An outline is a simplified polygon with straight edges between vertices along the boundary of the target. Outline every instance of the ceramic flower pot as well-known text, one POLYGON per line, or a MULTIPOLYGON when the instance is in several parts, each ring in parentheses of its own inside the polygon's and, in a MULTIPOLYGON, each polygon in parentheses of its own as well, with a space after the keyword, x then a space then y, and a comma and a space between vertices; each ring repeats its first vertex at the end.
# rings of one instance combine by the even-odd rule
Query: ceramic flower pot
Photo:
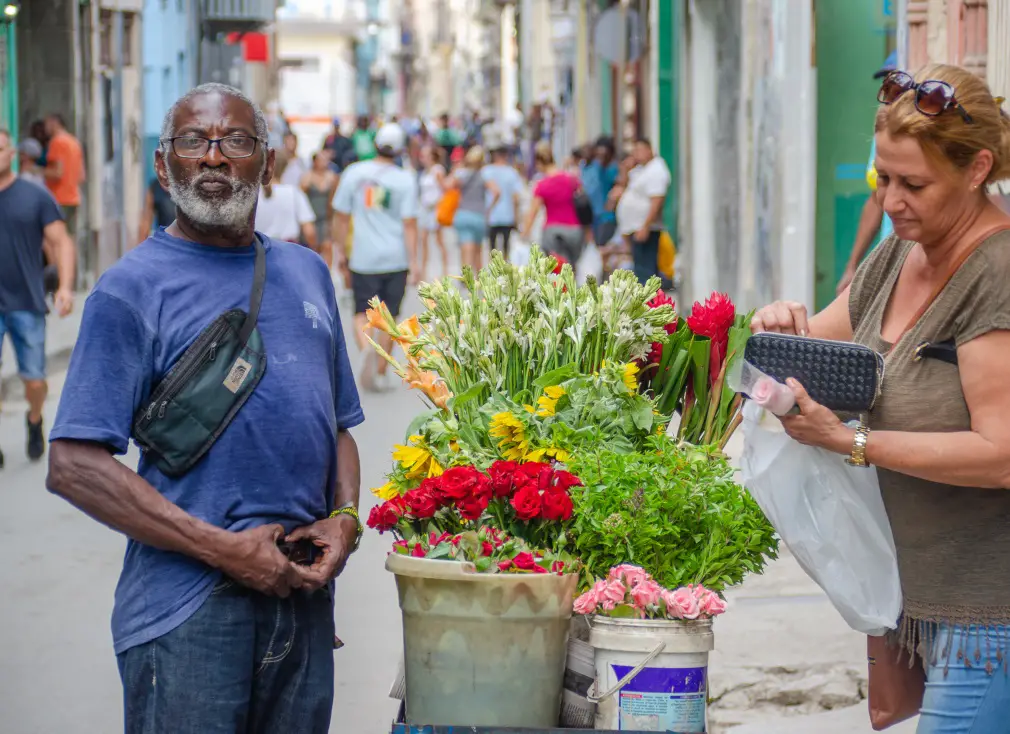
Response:
POLYGON ((396 578, 403 621, 407 723, 422 725, 556 727, 558 723, 572 607, 577 583, 577 575, 535 574, 479 574, 471 563, 421 559, 395 554, 388 557, 385 566, 396 578))

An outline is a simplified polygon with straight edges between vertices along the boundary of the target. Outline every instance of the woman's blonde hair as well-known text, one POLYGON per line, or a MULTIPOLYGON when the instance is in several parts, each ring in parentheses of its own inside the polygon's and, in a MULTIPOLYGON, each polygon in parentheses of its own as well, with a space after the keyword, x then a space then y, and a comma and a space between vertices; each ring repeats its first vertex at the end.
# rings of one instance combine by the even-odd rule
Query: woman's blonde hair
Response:
POLYGON ((553 151, 550 143, 546 141, 540 141, 535 145, 534 154, 535 162, 541 165, 553 165, 555 162, 553 151))
POLYGON ((484 149, 480 146, 474 146, 467 151, 463 160, 464 166, 473 169, 479 168, 485 163, 485 154, 484 149))
POLYGON ((1010 121, 982 79, 961 67, 937 64, 925 67, 915 77, 916 81, 934 80, 949 83, 954 90, 955 98, 973 119, 971 123, 966 122, 956 109, 950 109, 937 116, 926 116, 915 108, 915 91, 906 92, 891 105, 882 105, 878 111, 875 126, 875 132, 885 131, 892 137, 908 136, 916 140, 929 158, 945 161, 957 169, 966 169, 981 150, 990 150, 994 160, 985 184, 1010 178, 1010 121))

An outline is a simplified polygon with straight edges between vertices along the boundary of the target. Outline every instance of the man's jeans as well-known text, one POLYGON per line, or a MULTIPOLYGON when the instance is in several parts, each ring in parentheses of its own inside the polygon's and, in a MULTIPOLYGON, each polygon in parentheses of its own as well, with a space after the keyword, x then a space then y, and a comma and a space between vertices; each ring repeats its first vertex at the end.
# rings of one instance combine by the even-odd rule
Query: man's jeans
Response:
POLYGON ((220 582, 196 614, 176 629, 148 643, 134 647, 117 656, 123 684, 126 734, 326 734, 329 729, 334 689, 334 636, 333 605, 330 593, 326 588, 311 595, 296 591, 287 599, 264 596, 227 579, 220 582))
POLYGON ((633 269, 641 284, 645 284, 649 278, 659 275, 658 266, 659 242, 662 233, 658 230, 652 230, 645 241, 638 241, 633 234, 628 236, 633 262, 633 269))

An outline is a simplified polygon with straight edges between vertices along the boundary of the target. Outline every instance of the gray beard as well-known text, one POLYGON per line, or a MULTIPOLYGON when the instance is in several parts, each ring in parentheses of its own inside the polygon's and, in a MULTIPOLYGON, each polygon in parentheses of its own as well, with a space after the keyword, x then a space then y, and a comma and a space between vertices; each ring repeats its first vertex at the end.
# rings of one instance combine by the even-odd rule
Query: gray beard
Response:
POLYGON ((170 197, 178 208, 196 228, 206 231, 226 231, 246 228, 250 226, 250 219, 258 199, 259 184, 242 181, 229 174, 217 173, 228 177, 232 190, 232 195, 226 199, 204 198, 199 192, 197 185, 201 178, 200 174, 188 183, 180 182, 174 177, 170 167, 166 166, 166 175, 168 180, 170 197))

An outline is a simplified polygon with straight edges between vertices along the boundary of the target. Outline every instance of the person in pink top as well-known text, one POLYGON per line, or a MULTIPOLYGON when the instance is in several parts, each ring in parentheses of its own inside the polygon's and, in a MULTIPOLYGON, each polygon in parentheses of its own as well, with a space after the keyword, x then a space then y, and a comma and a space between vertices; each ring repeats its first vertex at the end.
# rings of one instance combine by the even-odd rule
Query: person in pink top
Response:
POLYGON ((583 186, 578 176, 558 169, 549 143, 545 141, 537 144, 535 151, 535 163, 543 177, 534 187, 533 198, 523 231, 523 238, 528 240, 541 207, 545 210, 545 222, 542 237, 541 247, 547 253, 559 256, 573 265, 580 258, 586 241, 586 229, 579 221, 575 207, 575 194, 583 186))

